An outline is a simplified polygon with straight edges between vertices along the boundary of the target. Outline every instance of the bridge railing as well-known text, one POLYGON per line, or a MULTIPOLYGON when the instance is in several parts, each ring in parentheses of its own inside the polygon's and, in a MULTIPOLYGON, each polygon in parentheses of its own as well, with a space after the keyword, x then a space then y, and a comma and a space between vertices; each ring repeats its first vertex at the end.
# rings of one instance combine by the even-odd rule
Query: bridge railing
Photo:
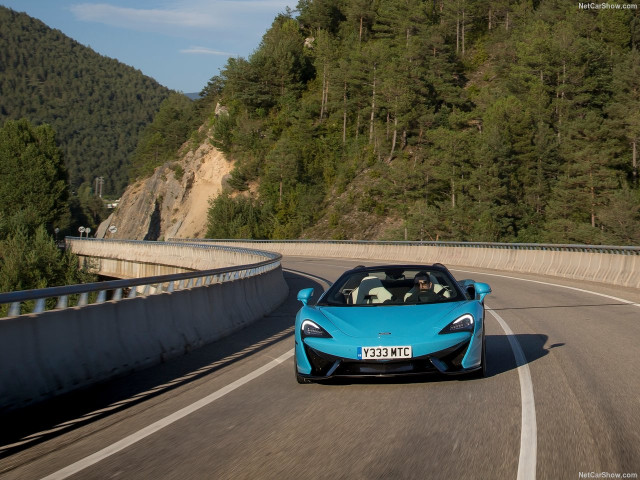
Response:
POLYGON ((230 245, 267 250, 280 253, 285 256, 307 256, 327 258, 348 258, 371 262, 442 263, 454 267, 469 267, 588 281, 618 286, 640 288, 640 246, 589 245, 579 244, 542 244, 520 243, 401 241, 334 241, 300 240, 290 241, 268 240, 178 240, 182 242, 209 242, 221 245, 230 245))
MULTIPOLYGON (((191 248, 244 255, 248 255, 266 259, 255 263, 189 272, 132 279, 116 280, 74 285, 19 291, 0 294, 0 316, 6 312, 6 316, 11 317, 27 313, 40 313, 49 310, 103 303, 108 300, 117 300, 158 294, 242 279, 264 273, 279 267, 283 255, 246 248, 200 244, 191 246, 191 248)), ((134 241, 125 241, 132 245, 148 244, 148 242, 134 241)), ((173 242, 163 242, 164 246, 184 246, 173 242)), ((87 239, 91 242, 105 242, 101 240, 87 239)))
POLYGON ((213 243, 235 244, 278 245, 285 245, 298 244, 311 246, 318 245, 390 246, 447 247, 470 248, 483 248, 513 250, 532 250, 601 253, 628 255, 640 255, 640 246, 622 246, 575 244, 555 244, 521 243, 475 242, 433 241, 379 241, 357 240, 255 240, 240 239, 170 239, 176 243, 196 243, 200 244, 213 243))

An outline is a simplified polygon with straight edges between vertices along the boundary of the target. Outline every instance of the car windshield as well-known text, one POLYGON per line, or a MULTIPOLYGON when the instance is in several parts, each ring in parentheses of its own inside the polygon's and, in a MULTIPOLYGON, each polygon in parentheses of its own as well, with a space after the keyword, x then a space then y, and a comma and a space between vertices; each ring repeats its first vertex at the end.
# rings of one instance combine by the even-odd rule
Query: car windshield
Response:
POLYGON ((389 268, 378 270, 363 269, 350 272, 342 276, 327 292, 317 305, 344 306, 365 306, 408 305, 438 303, 463 300, 464 296, 458 287, 456 282, 446 270, 425 267, 408 269, 402 268, 389 268))

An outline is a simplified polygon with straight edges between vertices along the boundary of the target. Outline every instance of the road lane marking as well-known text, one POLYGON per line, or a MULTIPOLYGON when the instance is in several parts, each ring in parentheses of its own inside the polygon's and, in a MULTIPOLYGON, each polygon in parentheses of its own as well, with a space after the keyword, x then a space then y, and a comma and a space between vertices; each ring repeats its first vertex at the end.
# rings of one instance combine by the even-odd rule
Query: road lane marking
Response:
POLYGON ((325 284, 327 288, 331 287, 332 283, 328 280, 322 277, 315 275, 310 274, 300 271, 289 268, 283 268, 283 271, 300 275, 310 279, 320 281, 320 282, 325 284))
POLYGON ((470 271, 455 269, 451 270, 466 273, 491 276, 509 279, 518 280, 540 284, 550 286, 558 287, 599 296, 640 308, 640 303, 601 293, 593 291, 570 286, 535 280, 516 277, 498 274, 487 273, 474 271, 470 271))
POLYGON ((211 394, 176 412, 87 457, 43 478, 42 480, 60 480, 65 479, 93 465, 110 456, 123 450, 147 437, 204 407, 278 366, 293 356, 294 350, 292 349, 259 368, 211 394))
POLYGON ((520 383, 521 403, 521 437, 517 479, 520 480, 535 480, 536 476, 537 442, 537 428, 534 396, 532 382, 530 372, 526 358, 522 349, 513 332, 503 318, 493 310, 487 306, 487 310, 498 322, 504 331, 509 342, 515 358, 520 383))
MULTIPOLYGON (((517 479, 522 480, 536 479, 537 437, 537 430, 533 389, 530 372, 526 358, 519 343, 508 325, 497 312, 487 307, 488 312, 497 320, 506 334, 515 357, 520 381, 522 408, 522 419, 520 452, 517 479)), ((635 307, 640 307, 640 303, 585 289, 548 282, 505 275, 465 270, 453 269, 458 272, 491 276, 513 280, 519 280, 549 286, 558 287, 602 297, 635 307)))

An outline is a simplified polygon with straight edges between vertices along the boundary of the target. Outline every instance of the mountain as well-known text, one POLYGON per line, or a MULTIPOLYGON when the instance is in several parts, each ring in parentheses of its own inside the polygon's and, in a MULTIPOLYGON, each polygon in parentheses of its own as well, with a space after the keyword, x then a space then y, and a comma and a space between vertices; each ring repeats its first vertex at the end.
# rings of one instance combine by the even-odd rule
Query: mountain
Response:
POLYGON ((130 157, 144 128, 150 123, 161 104, 171 94, 170 90, 133 68, 101 55, 32 17, 0 6, 0 125, 9 119, 27 118, 33 124, 50 124, 64 153, 71 187, 76 190, 84 183, 92 186, 96 177, 104 177, 103 194, 119 196, 128 182, 130 157))

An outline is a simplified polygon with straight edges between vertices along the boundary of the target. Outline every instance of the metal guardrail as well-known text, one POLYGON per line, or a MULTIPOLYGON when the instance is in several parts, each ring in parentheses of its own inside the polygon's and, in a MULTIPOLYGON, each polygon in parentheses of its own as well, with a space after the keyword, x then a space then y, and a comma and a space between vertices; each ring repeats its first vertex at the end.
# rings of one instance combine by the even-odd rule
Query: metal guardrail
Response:
POLYGON ((196 242, 201 244, 206 242, 235 243, 246 243, 283 244, 292 243, 325 244, 376 245, 417 246, 458 247, 527 250, 567 251, 632 255, 640 255, 640 246, 620 246, 576 244, 552 244, 516 243, 469 242, 441 241, 377 241, 355 240, 263 240, 241 239, 170 239, 175 243, 181 243, 196 242))
MULTIPOLYGON (((117 280, 84 284, 19 291, 0 294, 0 308, 4 305, 9 305, 7 317, 18 316, 24 313, 40 313, 50 309, 62 309, 75 306, 81 306, 113 300, 177 291, 190 288, 237 280, 261 274, 274 269, 280 265, 283 255, 244 248, 209 245, 199 245, 198 247, 243 253, 265 257, 268 259, 257 263, 207 270, 134 279, 117 280), (22 312, 26 302, 35 302, 30 312, 22 312)), ((141 243, 149 243, 142 241, 130 241, 141 243)))

